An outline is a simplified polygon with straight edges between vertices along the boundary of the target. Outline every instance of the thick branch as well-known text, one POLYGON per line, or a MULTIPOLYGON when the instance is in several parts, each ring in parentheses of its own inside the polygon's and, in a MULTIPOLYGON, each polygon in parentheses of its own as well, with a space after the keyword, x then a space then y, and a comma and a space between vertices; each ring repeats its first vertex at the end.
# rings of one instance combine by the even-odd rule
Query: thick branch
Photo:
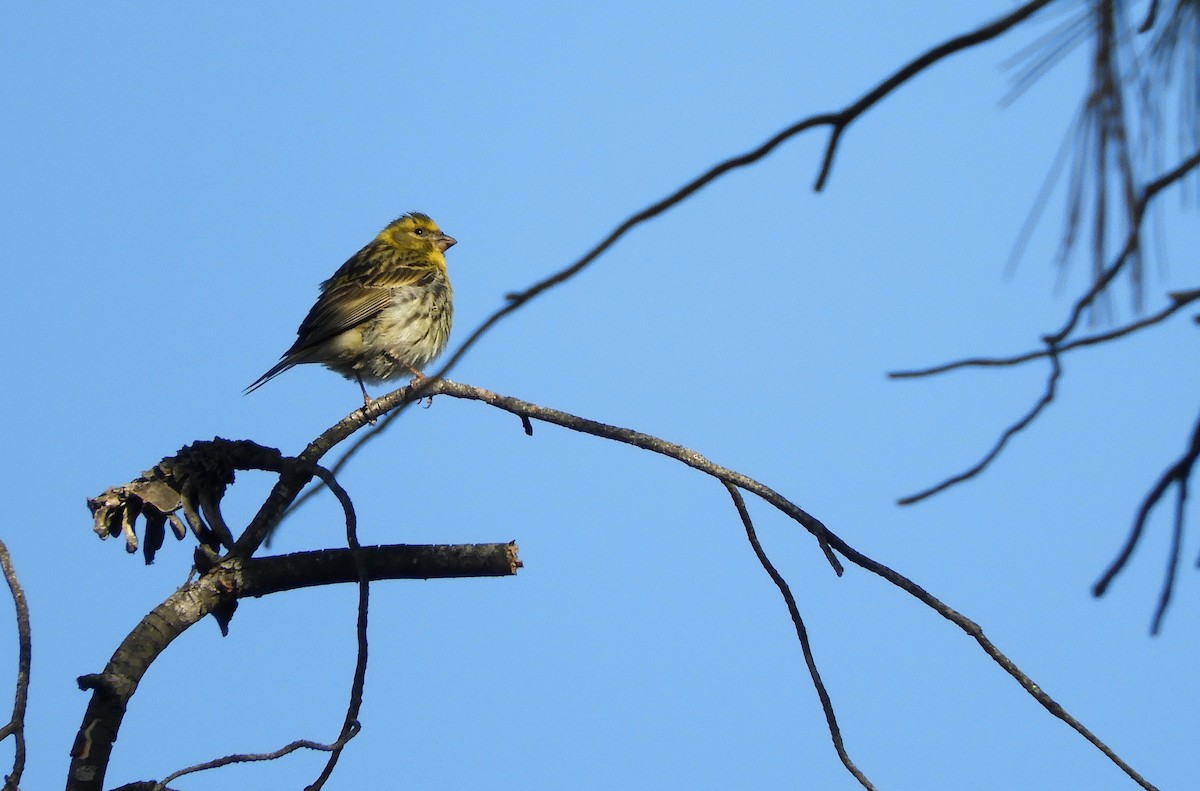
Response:
POLYGON ((508 576, 520 567, 514 543, 470 546, 386 546, 312 552, 248 560, 230 559, 174 593, 147 615, 123 641, 101 673, 79 678, 80 687, 94 691, 72 750, 72 758, 67 791, 102 791, 107 766, 127 705, 149 666, 177 637, 208 614, 235 600, 321 584, 359 581, 355 554, 368 580, 409 579, 462 576, 508 576), (461 574, 453 573, 453 564, 461 562, 461 574))
MULTIPOLYGON (((401 579, 427 579, 506 576, 514 574, 520 566, 515 542, 471 545, 390 545, 362 547, 360 557, 361 568, 369 581, 401 579)), ((328 549, 251 559, 242 563, 238 590, 240 597, 257 597, 305 587, 355 582, 359 579, 354 560, 354 551, 349 549, 328 549)))

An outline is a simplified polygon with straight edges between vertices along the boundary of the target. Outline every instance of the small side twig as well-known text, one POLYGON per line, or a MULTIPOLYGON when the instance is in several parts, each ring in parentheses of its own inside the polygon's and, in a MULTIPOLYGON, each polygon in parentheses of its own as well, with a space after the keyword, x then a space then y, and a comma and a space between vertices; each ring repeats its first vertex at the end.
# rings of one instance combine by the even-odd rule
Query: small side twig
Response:
POLYGON ((1062 373, 1059 356, 1052 352, 1049 356, 1051 363, 1051 370, 1042 396, 1024 415, 1005 430, 990 451, 976 464, 964 471, 950 477, 933 486, 914 494, 899 499, 897 503, 902 506, 911 505, 979 475, 1000 453, 1011 439, 1032 423, 1038 416, 1055 398, 1057 385, 1062 373))
POLYGON ((839 757, 845 767, 866 790, 875 791, 875 787, 851 759, 846 750, 830 697, 818 670, 807 631, 790 588, 786 581, 770 561, 759 541, 743 497, 736 486, 725 481, 724 486, 729 493, 746 530, 747 537, 758 560, 779 590, 785 602, 794 625, 811 679, 820 700, 832 741, 839 757))
POLYGON ((12 772, 5 777, 4 791, 18 791, 26 760, 25 722, 31 666, 31 634, 27 601, 6 545, 0 540, 0 564, 14 603, 18 638, 18 665, 14 696, 13 711, 10 721, 0 729, 0 740, 13 736, 15 740, 15 746, 12 772))
POLYGON ((1000 36, 1050 4, 1054 0, 1032 0, 1003 16, 972 31, 952 38, 915 58, 840 111, 812 115, 785 128, 755 148, 720 162, 658 201, 631 215, 577 261, 521 291, 507 295, 507 303, 484 320, 430 379, 442 379, 491 327, 539 295, 573 277, 602 255, 632 229, 666 212, 728 173, 755 164, 790 139, 811 129, 827 126, 832 130, 814 190, 821 191, 826 184, 836 149, 844 131, 865 112, 915 76, 945 58, 1000 36))
MULTIPOLYGON (((1046 350, 1035 354, 1019 356, 1008 361, 987 361, 976 359, 943 365, 922 371, 902 372, 893 376, 897 378, 930 375, 970 365, 1013 364, 1043 356, 1051 359, 1052 369, 1043 395, 1023 417, 1008 427, 991 450, 973 467, 922 491, 898 500, 899 505, 913 504, 978 475, 994 460, 1013 436, 1027 427, 1052 402, 1061 372, 1059 357, 1065 348, 1075 348, 1100 342, 1101 337, 1080 339, 1072 344, 1066 343, 1066 339, 1075 329, 1085 312, 1106 289, 1127 264, 1138 254, 1143 221, 1150 204, 1159 194, 1200 165, 1200 148, 1195 153, 1143 187, 1129 213, 1129 228, 1124 246, 1111 264, 1096 276, 1092 285, 1074 304, 1067 320, 1058 331, 1042 338, 1046 350)), ((1109 337, 1118 337, 1162 320, 1197 297, 1195 290, 1170 294, 1175 304, 1147 322, 1140 322, 1109 337)))
POLYGON ((1133 259, 1141 248, 1141 236, 1143 221, 1150 204, 1159 194, 1200 165, 1200 149, 1170 170, 1145 185, 1139 194, 1129 213, 1129 228, 1124 245, 1112 263, 1094 279, 1092 286, 1074 304, 1067 320, 1059 330, 1044 339, 1048 347, 1059 347, 1075 328, 1085 312, 1106 289, 1127 264, 1133 259))
POLYGON ((1171 304, 1157 313, 1118 328, 1071 341, 1054 350, 1047 348, 1007 357, 968 358, 922 369, 895 371, 887 373, 888 378, 901 379, 927 377, 969 367, 999 367, 1014 366, 1055 354, 1061 355, 1076 349, 1106 343, 1161 323, 1200 298, 1200 288, 1168 294, 1171 304))
POLYGON ((1162 499, 1172 484, 1177 486, 1172 543, 1163 587, 1151 627, 1152 634, 1157 634, 1171 597, 1181 551, 1185 504, 1188 496, 1188 482, 1200 455, 1200 417, 1193 429, 1187 450, 1176 462, 1166 469, 1142 502, 1129 535, 1117 556, 1093 587, 1093 597, 1103 596, 1117 575, 1125 568, 1142 536, 1151 511, 1162 499))
POLYGON ((343 506, 346 524, 347 544, 354 560, 358 581, 358 598, 356 628, 356 662, 347 709, 339 738, 318 778, 305 791, 319 791, 331 775, 339 760, 346 742, 361 728, 358 718, 362 704, 368 658, 367 636, 370 582, 367 571, 359 557, 362 548, 357 536, 357 520, 350 498, 330 472, 314 464, 314 468, 317 474, 343 506))
POLYGON ((186 775, 240 763, 261 762, 275 760, 298 750, 307 749, 316 751, 329 752, 343 747, 358 731, 344 736, 332 744, 324 744, 309 740, 296 740, 275 751, 260 753, 250 753, 232 754, 181 769, 167 776, 152 787, 151 791, 164 791, 170 782, 186 775))
POLYGON ((888 581, 954 624, 978 643, 985 653, 1053 716, 1059 719, 1090 743, 1146 791, 1157 791, 1154 786, 1032 680, 986 636, 981 627, 953 608, 938 599, 909 578, 856 550, 815 518, 769 487, 747 476, 716 464, 689 448, 629 429, 609 425, 478 388, 440 379, 427 387, 425 395, 443 394, 482 402, 511 413, 562 426, 568 429, 642 448, 668 457, 760 497, 816 536, 823 546, 828 545, 830 555, 834 551, 856 565, 888 581))

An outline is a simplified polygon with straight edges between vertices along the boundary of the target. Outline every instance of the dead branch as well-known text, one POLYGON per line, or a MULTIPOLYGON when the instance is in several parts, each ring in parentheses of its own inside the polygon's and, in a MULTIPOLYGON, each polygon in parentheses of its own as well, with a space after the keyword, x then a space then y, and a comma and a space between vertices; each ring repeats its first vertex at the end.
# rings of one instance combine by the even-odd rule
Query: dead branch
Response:
POLYGON ((717 465, 691 449, 634 430, 608 425, 478 388, 445 380, 424 383, 422 395, 445 394, 453 397, 480 401, 513 414, 558 425, 569 429, 635 446, 672 458, 718 479, 723 483, 755 494, 800 524, 823 543, 856 565, 885 579, 957 626, 976 641, 991 659, 1018 682, 1023 689, 1049 712, 1077 732, 1144 789, 1154 791, 1155 787, 1033 681, 987 637, 978 625, 956 610, 942 602, 909 578, 857 551, 815 518, 772 489, 745 475, 717 465))
POLYGON ((875 787, 866 776, 854 763, 846 750, 830 697, 818 670, 807 631, 789 585, 771 562, 761 545, 743 497, 735 486, 725 482, 725 487, 729 493, 743 524, 752 549, 763 568, 779 590, 789 611, 811 679, 820 701, 835 750, 846 768, 866 790, 875 791, 875 787))
POLYGON ((513 543, 470 546, 389 546, 323 551, 253 559, 228 558, 180 589, 151 611, 124 639, 101 673, 79 678, 80 687, 93 692, 73 748, 67 791, 102 791, 104 775, 128 703, 149 666, 179 635, 210 613, 240 599, 316 585, 360 580, 360 573, 369 581, 460 576, 451 569, 462 558, 462 576, 510 576, 520 566, 513 543))
POLYGON ((1061 356, 1075 349, 1107 343, 1161 323, 1200 298, 1200 288, 1167 294, 1172 303, 1156 313, 1122 327, 1082 338, 1063 344, 1054 352, 1048 349, 1041 349, 1007 357, 969 358, 922 369, 888 372, 887 377, 894 379, 917 378, 936 375, 963 368, 974 367, 1001 367, 1014 366, 1056 354, 1061 356))
POLYGON ((1033 0, 992 22, 933 47, 901 68, 840 111, 813 115, 782 130, 755 148, 720 162, 660 200, 633 214, 623 221, 599 243, 572 264, 521 291, 507 294, 507 303, 488 317, 474 330, 431 379, 438 379, 447 375, 462 358, 491 327, 536 297, 572 278, 598 258, 632 229, 666 212, 728 173, 757 163, 785 142, 808 130, 827 126, 832 130, 814 189, 820 192, 826 184, 835 154, 843 134, 852 123, 898 88, 931 66, 950 56, 997 38, 1050 4, 1054 0, 1033 0))
POLYGON ((0 741, 12 736, 15 742, 13 769, 5 778, 4 791, 18 791, 26 760, 25 721, 31 666, 31 633, 27 601, 6 545, 0 540, 0 564, 14 604, 18 639, 18 664, 14 695, 13 711, 9 722, 0 729, 0 741))
MULTIPOLYGON (((1084 312, 1107 287, 1140 247, 1140 238, 1143 222, 1151 202, 1166 189, 1180 180, 1200 164, 1200 149, 1188 158, 1143 187, 1134 205, 1124 246, 1110 266, 1097 276, 1091 288, 1074 303, 1067 321, 1060 330, 1043 338, 1046 349, 1036 356, 1049 357, 1052 365, 1043 394, 1025 414, 1006 429, 990 451, 972 467, 918 493, 897 500, 900 505, 912 504, 977 476, 997 457, 1012 437, 1029 426, 1053 400, 1062 371, 1059 358, 1066 339, 1077 326, 1084 312)), ((977 360, 942 365, 903 375, 908 377, 941 373, 963 367, 968 364, 979 364, 977 360)), ((1187 291, 1172 295, 1175 306, 1158 320, 1197 298, 1195 292, 1187 291)), ((1084 338, 1073 346, 1089 345, 1100 341, 1084 338)), ((1021 362, 1034 357, 1022 355, 1016 358, 1021 362)), ((1122 335, 1136 330, 1128 329, 1122 335)))
POLYGON ((1093 596, 1102 597, 1114 579, 1128 564, 1134 550, 1142 537, 1146 523, 1152 510, 1163 498, 1172 484, 1176 486, 1176 506, 1174 512, 1172 541, 1163 586, 1151 626, 1151 634, 1158 634, 1162 621, 1171 598, 1180 555, 1184 522, 1184 509, 1188 496, 1188 483, 1193 470, 1200 455, 1200 418, 1197 418, 1187 451, 1163 473, 1142 502, 1127 540, 1115 559, 1093 587, 1093 596))

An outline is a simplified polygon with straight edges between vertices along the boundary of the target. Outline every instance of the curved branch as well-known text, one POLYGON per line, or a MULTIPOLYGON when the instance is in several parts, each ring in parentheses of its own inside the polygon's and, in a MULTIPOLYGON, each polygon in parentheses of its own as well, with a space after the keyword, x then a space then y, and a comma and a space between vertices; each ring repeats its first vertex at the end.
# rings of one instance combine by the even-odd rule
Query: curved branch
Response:
POLYGON ((745 503, 737 487, 725 482, 725 487, 732 499, 746 531, 747 537, 756 556, 762 566, 779 590, 784 599, 795 628, 806 664, 826 718, 827 726, 837 754, 845 767, 866 790, 875 791, 875 787, 865 775, 854 763, 846 750, 830 697, 817 668, 809 637, 794 597, 786 581, 771 562, 762 547, 745 503))
POLYGON ((367 633, 369 602, 369 578, 361 556, 361 547, 357 535, 357 518, 350 498, 331 472, 313 464, 314 470, 343 506, 348 546, 355 570, 358 586, 358 597, 356 627, 356 659, 348 705, 338 740, 319 776, 305 791, 319 791, 327 781, 337 764, 345 745, 361 728, 358 718, 362 703, 368 657, 367 633))
MULTIPOLYGON (((1165 189, 1181 179, 1200 164, 1200 149, 1174 168, 1145 185, 1131 211, 1130 227, 1125 244, 1113 263, 1098 276, 1090 289, 1075 302, 1067 321, 1059 331, 1043 338, 1046 348, 1042 353, 1015 357, 1012 362, 1001 362, 996 364, 1013 364, 1044 355, 1051 359, 1052 371, 1042 396, 1025 415, 1006 429, 991 450, 973 467, 918 493, 897 500, 900 505, 912 504, 978 475, 995 459, 1013 436, 1028 427, 1052 401, 1061 372, 1059 358, 1066 338, 1076 327, 1084 312, 1107 287, 1139 250, 1142 223, 1150 202, 1165 189)), ((903 375, 912 376, 940 373, 967 365, 989 364, 976 358, 903 375)), ((1154 319, 1161 320, 1185 304, 1198 298, 1194 290, 1170 295, 1176 304, 1154 319)), ((1155 322, 1137 323, 1111 336, 1118 337, 1155 322)), ((1101 342, 1099 336, 1080 340, 1067 346, 1075 347, 1101 342)))
POLYGON ((1170 186, 1183 178, 1200 164, 1200 149, 1174 167, 1144 186, 1130 212, 1130 226, 1124 246, 1111 265, 1098 276, 1090 289, 1076 301, 1066 322, 1060 330, 1044 339, 1048 347, 1058 347, 1076 327, 1084 312, 1107 287, 1139 250, 1142 225, 1147 209, 1156 196, 1170 186))
POLYGON ((1029 426, 1055 398, 1057 385, 1062 372, 1058 354, 1049 354, 1052 368, 1042 396, 1025 414, 1006 429, 989 452, 978 462, 970 468, 920 492, 898 499, 897 504, 903 506, 914 504, 958 484, 975 477, 985 470, 995 459, 1014 436, 1029 426))
MULTIPOLYGON (((1002 17, 977 29, 950 39, 915 58, 840 111, 812 115, 782 130, 755 148, 720 162, 663 198, 628 217, 581 258, 523 290, 506 295, 507 303, 485 319, 435 373, 411 387, 418 387, 416 397, 403 397, 404 405, 432 393, 427 388, 447 375, 465 355, 492 327, 533 299, 570 279, 592 263, 634 228, 668 211, 729 172, 755 164, 791 138, 811 129, 829 125, 832 131, 814 189, 821 192, 827 181, 837 147, 845 130, 860 116, 899 87, 929 67, 950 56, 1000 36, 1050 4, 1054 0, 1032 0, 1002 17)), ((301 496, 299 492, 312 478, 282 482, 253 523, 253 530, 246 531, 235 547, 235 553, 247 557, 268 537, 279 522, 315 494, 313 490, 301 496)), ((359 439, 331 468, 336 474, 362 446, 384 431, 397 417, 401 407, 359 439)), ((391 401, 392 406, 368 410, 375 417, 392 410, 399 401, 391 401)), ((301 455, 315 462, 324 451, 308 456, 301 455)), ((407 387, 388 395, 395 396, 407 387)), ((355 419, 356 412, 346 420, 355 419)))
POLYGON ((574 263, 547 277, 522 291, 507 295, 507 304, 496 311, 479 325, 431 379, 439 379, 445 376, 492 326, 534 298, 573 277, 599 257, 633 228, 669 210, 729 172, 754 164, 768 155, 786 141, 810 129, 825 126, 833 128, 814 190, 822 190, 828 178, 837 145, 845 129, 856 119, 899 87, 929 67, 953 54, 996 38, 1050 4, 1054 0, 1032 0, 1002 17, 973 31, 953 38, 929 50, 904 66, 840 111, 813 115, 782 130, 757 147, 719 163, 660 200, 635 213, 622 222, 599 243, 574 263))
POLYGON ((26 759, 25 722, 31 667, 31 633, 27 601, 6 545, 0 540, 0 564, 14 604, 18 639, 18 664, 12 716, 9 722, 0 729, 0 741, 13 735, 15 744, 12 772, 5 777, 4 791, 16 791, 19 787, 26 759))
POLYGON ((1162 499, 1173 483, 1177 488, 1177 495, 1172 542, 1164 584, 1151 629, 1153 635, 1157 633, 1170 600, 1180 552, 1185 505, 1188 495, 1188 481, 1197 462, 1200 458, 1200 417, 1198 417, 1187 449, 1177 461, 1165 470, 1142 502, 1127 540, 1117 556, 1093 587, 1092 594, 1096 597, 1103 596, 1117 575, 1125 568, 1142 536, 1151 511, 1162 499))
POLYGON ((445 380, 429 383, 426 393, 480 401, 516 415, 551 423, 573 430, 639 447, 674 459, 714 477, 722 482, 755 494, 791 518, 846 559, 898 587, 953 623, 975 640, 989 657, 1020 684, 1022 688, 1051 714, 1062 721, 1088 741, 1146 791, 1155 791, 1155 787, 1128 764, 1078 720, 1071 715, 990 641, 978 625, 928 592, 907 577, 859 552, 827 528, 818 520, 772 489, 747 476, 716 464, 691 449, 640 432, 601 423, 478 388, 445 380))
POLYGON ((151 786, 149 791, 165 791, 170 782, 186 775, 240 763, 246 763, 276 760, 300 749, 307 749, 316 751, 331 752, 344 746, 359 731, 355 730, 351 735, 344 736, 337 741, 328 745, 308 740, 296 740, 275 751, 263 753, 253 753, 233 754, 194 765, 174 772, 151 786))

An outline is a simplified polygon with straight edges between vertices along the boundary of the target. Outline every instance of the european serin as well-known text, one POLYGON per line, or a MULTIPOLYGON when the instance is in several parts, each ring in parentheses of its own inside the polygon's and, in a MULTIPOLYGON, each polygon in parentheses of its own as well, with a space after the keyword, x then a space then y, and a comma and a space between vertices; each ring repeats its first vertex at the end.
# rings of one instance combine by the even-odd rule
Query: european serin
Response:
POLYGON ((410 374, 423 379, 422 369, 445 349, 452 324, 453 294, 443 253, 457 241, 442 232, 429 216, 413 212, 396 219, 322 284, 320 296, 298 329, 298 337, 279 362, 244 390, 248 393, 299 363, 320 363, 346 377, 358 380, 366 405, 372 402, 363 382, 375 384, 410 374))

